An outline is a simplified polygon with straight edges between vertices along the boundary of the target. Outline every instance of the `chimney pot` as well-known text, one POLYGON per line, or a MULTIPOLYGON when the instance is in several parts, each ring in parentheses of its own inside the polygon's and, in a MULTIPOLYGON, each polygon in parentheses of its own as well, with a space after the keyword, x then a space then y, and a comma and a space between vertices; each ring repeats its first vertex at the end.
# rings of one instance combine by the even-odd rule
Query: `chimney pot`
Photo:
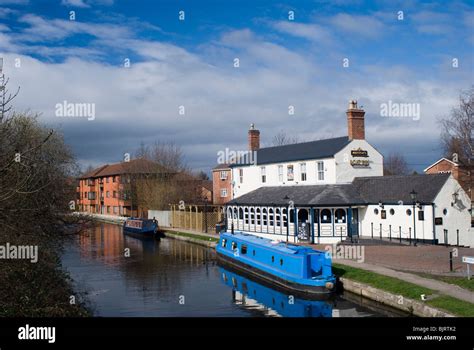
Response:
POLYGON ((365 112, 363 109, 359 109, 357 105, 357 100, 349 100, 349 107, 346 113, 347 117, 348 125, 348 136, 350 140, 359 139, 365 139, 365 112))
POLYGON ((257 151, 260 147, 260 131, 256 129, 255 130, 255 125, 252 123, 248 132, 248 145, 249 151, 257 151))

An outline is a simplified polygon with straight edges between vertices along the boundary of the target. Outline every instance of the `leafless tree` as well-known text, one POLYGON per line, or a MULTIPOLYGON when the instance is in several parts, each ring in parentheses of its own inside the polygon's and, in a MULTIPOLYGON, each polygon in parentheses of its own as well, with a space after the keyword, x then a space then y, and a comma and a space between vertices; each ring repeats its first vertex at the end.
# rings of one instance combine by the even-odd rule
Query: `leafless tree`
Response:
POLYGON ((466 91, 462 91, 459 97, 459 105, 453 108, 448 116, 439 120, 441 127, 441 139, 445 156, 450 159, 453 159, 453 154, 456 154, 455 159, 460 163, 466 165, 471 164, 472 159, 474 154, 473 133, 474 122, 473 118, 474 108, 474 85, 466 91))
POLYGON ((275 146, 280 146, 290 144, 294 144, 299 142, 299 139, 297 135, 289 136, 286 132, 282 131, 279 131, 272 139, 272 145, 275 146))
POLYGON ((384 175, 407 175, 409 172, 409 168, 407 162, 402 154, 398 153, 390 153, 387 158, 386 156, 384 159, 384 175))

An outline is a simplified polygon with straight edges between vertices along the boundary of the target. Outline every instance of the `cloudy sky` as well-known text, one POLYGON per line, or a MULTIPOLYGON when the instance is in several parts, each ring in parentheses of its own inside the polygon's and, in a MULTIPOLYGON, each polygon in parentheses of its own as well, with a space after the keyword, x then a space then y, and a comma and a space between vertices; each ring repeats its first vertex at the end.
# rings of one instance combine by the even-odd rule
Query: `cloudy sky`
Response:
POLYGON ((60 128, 83 166, 121 161, 125 152, 132 153, 142 142, 171 141, 181 145, 191 167, 208 171, 216 162, 217 152, 228 147, 234 150, 246 149, 248 124, 254 123, 261 131, 262 145, 270 145, 273 136, 281 130, 306 141, 348 134, 345 113, 349 99, 357 99, 366 111, 366 139, 384 154, 397 151, 404 154, 412 168, 421 170, 441 156, 437 119, 447 114, 457 102, 460 91, 469 88, 474 81, 474 9, 471 2, 370 1, 211 1, 53 0, 0 0, 0 54, 4 59, 4 73, 10 77, 10 90, 21 85, 21 93, 14 103, 17 110, 38 112, 43 123, 60 128), (56 104, 65 102, 95 104, 95 119, 56 116, 56 104), (417 103, 420 107, 420 117, 381 117, 381 105, 389 103, 417 103), (288 114, 289 106, 294 106, 294 115, 288 114), (184 115, 180 113, 180 106, 184 106, 184 115), (291 10, 295 19, 288 18, 291 10))

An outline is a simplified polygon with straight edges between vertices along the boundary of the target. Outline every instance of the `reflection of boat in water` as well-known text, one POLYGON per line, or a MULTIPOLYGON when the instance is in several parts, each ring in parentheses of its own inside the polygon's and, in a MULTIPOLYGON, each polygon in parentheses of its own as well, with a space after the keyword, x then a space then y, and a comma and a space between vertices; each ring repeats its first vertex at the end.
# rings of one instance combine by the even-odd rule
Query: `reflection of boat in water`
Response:
POLYGON ((296 317, 332 317, 332 302, 328 300, 307 300, 288 295, 259 283, 249 278, 245 277, 221 267, 219 269, 221 280, 233 290, 233 302, 248 309, 262 312, 267 316, 296 317))
POLYGON ((324 252, 311 249, 312 248, 278 242, 274 242, 268 239, 238 232, 225 232, 220 235, 219 243, 216 248, 220 261, 237 269, 251 273, 257 277, 293 293, 297 293, 301 295, 328 295, 334 291, 336 279, 332 272, 332 265, 331 260, 324 252))
POLYGON ((126 220, 123 225, 123 232, 127 234, 153 238, 159 238, 158 231, 159 233, 158 222, 150 219, 134 218, 133 217, 126 220))

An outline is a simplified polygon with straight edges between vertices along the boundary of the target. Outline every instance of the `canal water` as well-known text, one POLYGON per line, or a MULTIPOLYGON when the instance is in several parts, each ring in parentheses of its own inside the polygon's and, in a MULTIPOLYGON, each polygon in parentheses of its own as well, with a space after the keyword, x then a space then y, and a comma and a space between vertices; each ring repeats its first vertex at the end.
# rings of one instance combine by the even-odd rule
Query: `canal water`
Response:
POLYGON ((147 316, 170 317, 184 316, 197 317, 202 316, 225 317, 273 316, 296 317, 334 317, 343 316, 352 317, 395 316, 394 312, 383 309, 376 305, 349 295, 339 296, 329 301, 312 301, 294 297, 260 284, 251 278, 223 268, 217 264, 215 250, 170 238, 164 238, 160 241, 150 240, 124 235, 120 226, 111 224, 98 224, 66 245, 62 260, 63 265, 74 281, 76 291, 84 295, 88 305, 96 316, 147 316))

